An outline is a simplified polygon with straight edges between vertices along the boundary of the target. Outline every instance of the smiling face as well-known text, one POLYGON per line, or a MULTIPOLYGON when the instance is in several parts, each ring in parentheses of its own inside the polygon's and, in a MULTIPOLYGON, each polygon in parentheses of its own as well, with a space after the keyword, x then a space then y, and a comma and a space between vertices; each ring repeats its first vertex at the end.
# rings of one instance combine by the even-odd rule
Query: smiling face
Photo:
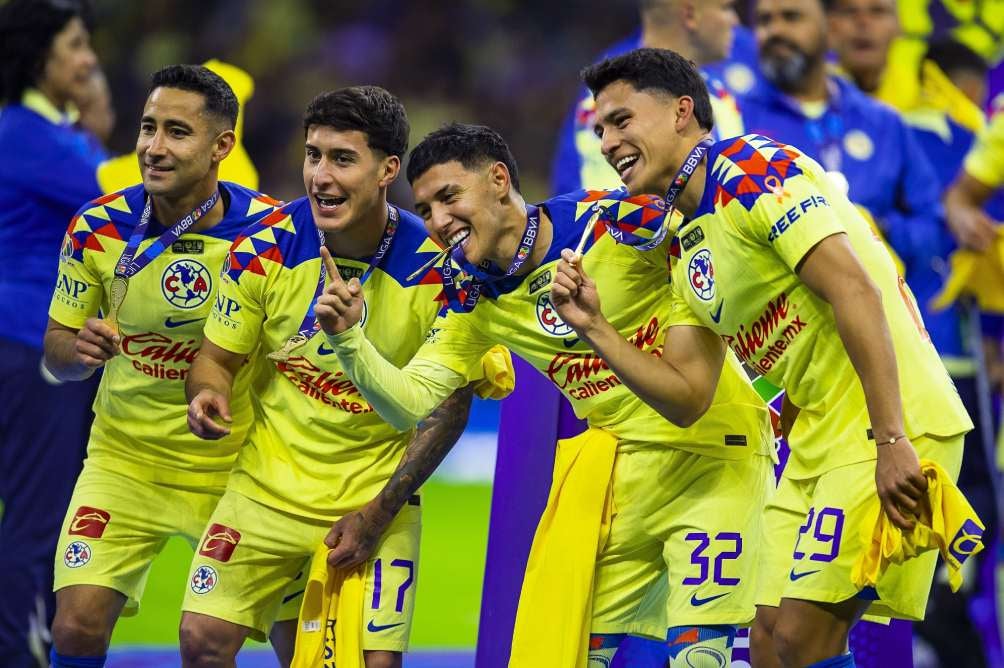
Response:
POLYGON ((316 226, 325 232, 341 232, 358 220, 367 218, 375 208, 383 206, 382 193, 396 177, 400 167, 400 159, 396 156, 388 156, 369 147, 366 134, 357 130, 341 131, 327 125, 310 125, 306 133, 303 180, 316 226))
POLYGON ((498 247, 503 234, 503 208, 500 201, 510 192, 508 169, 501 163, 488 163, 472 169, 465 168, 458 160, 434 165, 414 180, 412 184, 416 211, 423 219, 430 235, 443 246, 451 246, 460 243, 468 260, 475 265, 498 255, 498 247))
POLYGON ((90 36, 82 20, 74 16, 54 38, 45 62, 42 74, 36 85, 57 107, 63 108, 67 102, 86 98, 91 81, 91 77, 97 65, 97 58, 90 45, 90 36))
POLYGON ((183 197, 201 181, 212 176, 212 169, 233 149, 234 133, 222 127, 220 121, 205 111, 205 100, 201 94, 190 91, 160 86, 151 93, 145 106, 136 146, 144 187, 152 196, 183 197))
POLYGON ((597 115, 596 133, 600 138, 603 155, 618 173, 631 195, 646 194, 664 194, 678 166, 670 164, 682 140, 676 131, 678 103, 684 100, 690 102, 690 97, 677 98, 657 91, 639 91, 625 81, 616 81, 602 89, 596 99, 597 115))

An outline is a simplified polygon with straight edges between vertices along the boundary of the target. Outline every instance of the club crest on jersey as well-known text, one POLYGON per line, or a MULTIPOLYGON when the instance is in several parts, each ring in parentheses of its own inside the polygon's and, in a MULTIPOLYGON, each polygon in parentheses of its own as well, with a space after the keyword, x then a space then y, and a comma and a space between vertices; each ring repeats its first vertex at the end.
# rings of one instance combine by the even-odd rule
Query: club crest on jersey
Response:
POLYGON ((193 309, 199 307, 207 301, 212 291, 212 275, 203 264, 193 259, 181 259, 169 264, 162 277, 162 292, 167 301, 173 306, 183 309, 193 309))
POLYGON ((690 285, 697 297, 703 301, 710 301, 714 298, 716 285, 710 249, 701 249, 691 259, 689 265, 689 279, 690 285))
POLYGON ((215 569, 208 565, 200 565, 193 574, 191 579, 190 586, 193 592, 200 595, 208 593, 214 589, 218 581, 218 575, 215 569))
POLYGON ((229 561, 241 538, 241 534, 236 530, 214 522, 208 529, 199 550, 199 555, 209 557, 221 562, 229 561))
POLYGON ((63 557, 64 565, 70 568, 78 568, 86 565, 91 560, 92 554, 90 546, 86 543, 82 541, 74 541, 67 546, 63 557))
POLYGON ((550 291, 542 293, 538 298, 536 305, 536 312, 539 323, 545 332, 553 336, 564 338, 574 333, 574 330, 561 319, 551 301, 550 291))
POLYGON ((70 524, 68 535, 79 535, 91 538, 100 538, 103 534, 105 528, 110 520, 110 513, 101 509, 85 506, 80 506, 77 510, 70 524))

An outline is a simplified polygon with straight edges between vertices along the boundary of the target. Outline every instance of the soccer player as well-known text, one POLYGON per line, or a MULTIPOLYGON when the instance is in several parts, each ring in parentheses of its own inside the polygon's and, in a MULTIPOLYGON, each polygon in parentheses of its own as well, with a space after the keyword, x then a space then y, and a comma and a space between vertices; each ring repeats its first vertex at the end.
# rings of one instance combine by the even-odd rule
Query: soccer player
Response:
MULTIPOLYGON (((736 36, 752 44, 753 40, 749 30, 738 25, 734 0, 640 0, 639 5, 641 32, 607 50, 603 57, 614 56, 642 46, 675 50, 702 67, 728 58, 736 36)), ((619 187, 620 183, 616 172, 603 160, 599 143, 592 129, 595 119, 595 101, 591 93, 583 87, 575 104, 562 127, 556 154, 553 163, 552 190, 556 195, 581 188, 594 189, 619 187)), ((723 138, 742 134, 742 123, 734 97, 716 77, 705 74, 707 83, 714 93, 711 99, 716 122, 715 132, 723 138)), ((753 76, 746 66, 742 65, 752 81, 753 76)), ((755 48, 751 48, 752 54, 755 60, 755 48)))
MULTIPOLYGON (((640 354, 600 312, 604 278, 566 249, 551 292, 560 315, 638 395, 674 423, 689 424, 706 410, 729 347, 750 367, 784 390, 799 412, 789 434, 792 453, 775 496, 766 509, 756 622, 752 638, 756 666, 852 666, 853 658, 846 653, 849 630, 863 612, 909 619, 922 619, 936 561, 933 551, 889 569, 876 588, 856 589, 849 572, 863 548, 858 531, 876 501, 897 527, 909 528, 926 486, 917 455, 936 461, 954 477, 959 473, 963 436, 973 426, 924 330, 909 289, 896 273, 890 256, 858 213, 817 164, 794 148, 754 134, 713 144, 707 138, 706 89, 694 67, 672 51, 640 50, 586 69, 583 79, 598 98, 598 131, 608 160, 617 166, 631 194, 667 191, 684 164, 691 176, 676 204, 689 220, 680 227, 672 246, 671 314, 662 358, 640 354), (707 145, 706 159, 694 150, 707 145)), ((616 319, 616 310, 606 304, 605 312, 616 319)))
POLYGON ((364 282, 373 297, 365 308, 366 329, 384 354, 402 362, 415 353, 440 309, 440 282, 435 273, 409 277, 439 251, 416 216, 387 202, 387 190, 398 174, 409 131, 404 107, 382 87, 346 87, 317 96, 306 108, 303 180, 307 195, 288 204, 246 230, 234 241, 200 351, 187 382, 189 429, 207 439, 230 438, 234 405, 246 398, 234 379, 245 363, 264 365, 254 392, 258 416, 240 452, 225 493, 209 521, 202 544, 192 564, 181 626, 181 649, 185 666, 231 666, 246 637, 263 638, 284 599, 284 588, 300 576, 315 549, 344 526, 372 518, 386 520, 387 529, 366 565, 364 646, 367 668, 399 667, 408 642, 415 596, 421 516, 418 495, 395 495, 396 484, 417 474, 410 458, 432 447, 441 458, 464 429, 472 391, 461 387, 417 433, 390 425, 373 410, 343 371, 323 336, 316 336, 314 303, 337 273, 331 259, 337 256, 342 274, 364 282), (390 479, 389 491, 377 495, 390 479))
MULTIPOLYGON (((438 321, 424 347, 411 359, 386 357, 359 322, 362 305, 375 302, 357 283, 339 283, 322 300, 321 324, 345 371, 382 416, 402 428, 416 423, 465 380, 486 350, 501 341, 548 377, 594 430, 605 430, 618 440, 612 479, 612 504, 616 507, 609 538, 596 559, 592 607, 590 657, 608 662, 628 631, 661 639, 668 635, 682 664, 706 654, 727 662, 735 626, 751 621, 755 543, 764 501, 773 485, 771 460, 772 436, 766 410, 734 358, 730 358, 705 418, 687 428, 676 428, 649 408, 556 316, 548 289, 562 248, 578 241, 596 203, 619 210, 628 224, 666 215, 664 210, 647 206, 651 200, 622 201, 625 192, 579 191, 530 206, 520 195, 516 162, 501 137, 487 127, 454 124, 428 135, 412 152, 407 170, 419 212, 431 233, 476 267, 488 260, 503 271, 481 285, 481 297, 467 314, 479 285, 472 284, 458 294, 455 310, 438 321), (669 597, 659 607, 659 620, 638 617, 643 597, 654 586, 664 586, 668 567, 669 597)), ((616 326, 643 354, 656 356, 668 313, 665 293, 668 274, 664 242, 659 252, 643 253, 601 234, 587 238, 586 264, 603 275, 604 296, 615 304, 616 326)), ((578 614, 564 610, 554 613, 565 616, 578 614)))
POLYGON ((98 65, 90 43, 85 11, 76 3, 47 3, 34 0, 13 0, 0 7, 0 179, 0 265, 9 268, 0 272, 0 317, 9 324, 0 336, 0 396, 4 397, 0 422, 4 425, 0 448, 0 497, 4 503, 0 531, 0 665, 16 668, 35 667, 46 660, 48 635, 55 603, 51 590, 52 558, 64 513, 85 452, 97 379, 85 383, 59 384, 41 367, 42 344, 54 273, 53 252, 79 204, 102 194, 94 173, 106 154, 95 137, 74 124, 73 102, 87 94, 89 81, 98 65), (58 406, 58 419, 53 419, 53 409, 58 406))
POLYGON ((180 535, 195 546, 219 497, 253 416, 247 391, 250 373, 239 374, 240 398, 233 407, 234 427, 230 436, 208 447, 184 428, 187 405, 183 385, 199 346, 202 324, 210 309, 219 272, 233 238, 250 223, 271 211, 277 202, 234 183, 217 181, 219 165, 233 149, 238 102, 224 79, 200 66, 176 65, 154 73, 135 145, 144 183, 89 201, 72 219, 64 239, 45 341, 46 365, 63 381, 81 381, 103 368, 86 462, 66 512, 55 561, 56 609, 52 666, 102 666, 114 625, 120 614, 136 614, 151 563, 172 535, 180 535))

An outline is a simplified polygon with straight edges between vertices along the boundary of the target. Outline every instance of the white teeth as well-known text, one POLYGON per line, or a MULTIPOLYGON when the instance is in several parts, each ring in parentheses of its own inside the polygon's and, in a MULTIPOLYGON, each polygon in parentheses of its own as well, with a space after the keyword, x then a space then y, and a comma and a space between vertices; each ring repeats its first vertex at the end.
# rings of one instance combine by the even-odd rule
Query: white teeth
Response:
POLYGON ((615 163, 615 168, 618 172, 622 172, 637 161, 639 157, 638 155, 630 155, 622 158, 615 163))
POLYGON ((453 246, 459 243, 468 237, 471 231, 465 229, 458 232, 453 235, 447 239, 448 246, 453 246))

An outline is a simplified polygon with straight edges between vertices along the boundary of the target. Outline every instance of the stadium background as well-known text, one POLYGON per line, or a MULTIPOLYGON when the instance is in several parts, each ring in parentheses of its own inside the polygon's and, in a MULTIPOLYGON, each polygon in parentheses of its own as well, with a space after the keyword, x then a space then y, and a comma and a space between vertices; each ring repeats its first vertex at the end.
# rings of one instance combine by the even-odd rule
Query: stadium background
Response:
MULTIPOLYGON (((559 128, 577 91, 577 71, 608 46, 637 30, 637 1, 629 0, 541 3, 510 0, 468 0, 464 3, 373 0, 367 3, 308 0, 151 0, 141 3, 96 0, 93 42, 110 83, 118 121, 108 145, 112 153, 131 153, 149 74, 165 64, 220 59, 245 68, 255 80, 255 92, 245 110, 245 145, 259 171, 261 189, 287 201, 301 195, 302 132, 299 115, 317 91, 360 83, 379 84, 398 94, 406 106, 412 126, 412 143, 443 122, 455 120, 488 124, 502 131, 520 160, 522 188, 531 200, 547 196, 551 157, 559 128)), ((424 491, 425 520, 417 611, 412 641, 414 649, 473 648, 476 637, 498 419, 498 405, 478 403, 464 439, 424 491)), ((154 566, 140 615, 120 620, 113 638, 114 665, 152 665, 153 655, 129 650, 159 647, 175 651, 181 596, 192 551, 175 539, 154 566)), ((393 188, 392 199, 405 206, 412 202, 403 179, 393 188)))

